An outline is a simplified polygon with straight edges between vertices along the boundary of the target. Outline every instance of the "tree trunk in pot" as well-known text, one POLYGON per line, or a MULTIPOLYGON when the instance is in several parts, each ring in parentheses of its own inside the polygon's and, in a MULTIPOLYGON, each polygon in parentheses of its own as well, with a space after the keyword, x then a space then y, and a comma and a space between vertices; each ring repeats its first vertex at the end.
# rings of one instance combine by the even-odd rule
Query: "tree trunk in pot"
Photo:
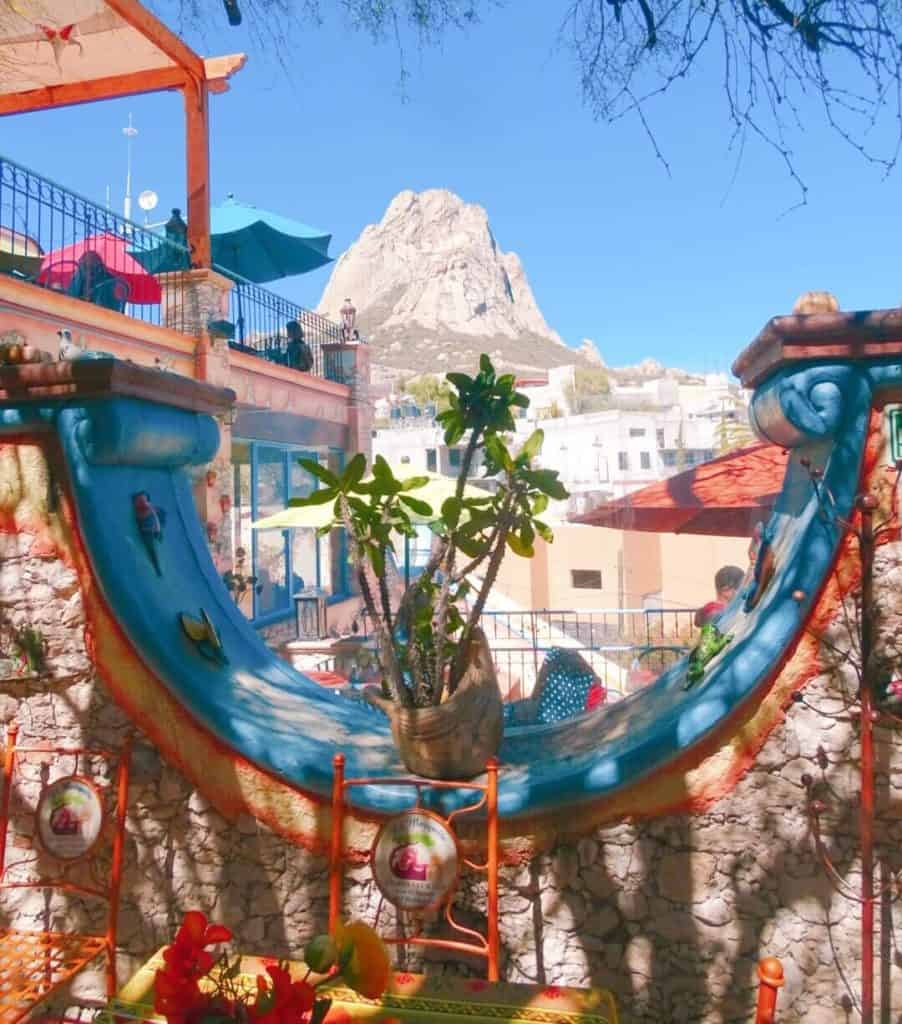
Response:
POLYGON ((503 707, 493 661, 485 636, 480 630, 474 630, 469 663, 455 694, 436 707, 405 708, 386 698, 374 687, 367 690, 366 699, 383 709, 390 719, 394 738, 405 766, 413 773, 429 778, 447 780, 465 780, 483 773, 487 759, 496 755, 500 747, 503 731, 503 707))

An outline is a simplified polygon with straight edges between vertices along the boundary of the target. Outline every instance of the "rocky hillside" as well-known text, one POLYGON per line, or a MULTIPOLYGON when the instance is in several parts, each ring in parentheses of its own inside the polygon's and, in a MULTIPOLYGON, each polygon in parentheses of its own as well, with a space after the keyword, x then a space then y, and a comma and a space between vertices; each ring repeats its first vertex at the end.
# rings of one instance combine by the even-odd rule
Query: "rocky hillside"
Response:
POLYGON ((591 362, 589 349, 569 350, 541 314, 517 254, 503 252, 496 243, 484 208, 466 202, 449 191, 436 189, 418 193, 406 190, 395 197, 379 224, 370 225, 337 263, 317 309, 335 321, 346 297, 353 298, 361 331, 375 348, 374 359, 384 379, 476 367, 481 352, 488 352, 499 367, 522 374, 541 372, 556 365, 591 362))

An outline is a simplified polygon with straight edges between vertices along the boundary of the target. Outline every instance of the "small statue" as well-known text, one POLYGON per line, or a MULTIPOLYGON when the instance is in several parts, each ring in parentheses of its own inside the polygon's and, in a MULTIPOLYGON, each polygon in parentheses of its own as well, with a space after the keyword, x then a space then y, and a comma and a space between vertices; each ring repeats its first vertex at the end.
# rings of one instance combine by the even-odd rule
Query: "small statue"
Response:
POLYGON ((142 491, 134 495, 133 502, 135 517, 138 529, 152 564, 158 576, 162 576, 157 545, 161 543, 163 538, 162 528, 165 523, 165 510, 152 504, 148 492, 142 491))
POLYGON ((206 611, 201 607, 200 612, 201 619, 197 619, 185 612, 179 613, 178 617, 181 626, 185 634, 201 654, 209 660, 225 665, 229 661, 225 654, 218 631, 206 611))
POLYGON ((701 629, 699 641, 689 656, 688 667, 684 689, 688 689, 703 678, 707 664, 720 653, 733 639, 733 634, 722 634, 714 623, 706 623, 701 629))
POLYGON ((897 714, 902 713, 902 679, 891 679, 878 683, 876 687, 875 702, 880 709, 897 714))
POLYGON ((109 359, 113 358, 111 354, 106 352, 89 350, 73 341, 71 330, 63 328, 57 331, 59 339, 59 357, 61 361, 69 361, 103 359, 109 359))

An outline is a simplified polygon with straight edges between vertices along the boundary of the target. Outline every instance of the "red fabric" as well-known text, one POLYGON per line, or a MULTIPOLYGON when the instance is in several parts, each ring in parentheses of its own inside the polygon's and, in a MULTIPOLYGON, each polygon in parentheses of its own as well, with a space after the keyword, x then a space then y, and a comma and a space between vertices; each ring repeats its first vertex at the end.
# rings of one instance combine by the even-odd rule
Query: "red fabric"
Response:
POLYGON ((606 702, 606 690, 604 686, 598 683, 593 683, 588 692, 584 710, 590 710, 606 702))
POLYGON ((161 288, 157 280, 147 272, 141 264, 127 252, 131 244, 126 239, 110 234, 98 234, 46 254, 43 258, 38 281, 42 285, 64 289, 68 287, 74 276, 78 259, 88 251, 94 251, 110 273, 125 280, 129 287, 129 302, 136 304, 159 304, 162 300, 161 288))
POLYGON ((579 523, 617 529, 657 532, 689 533, 722 536, 752 536, 757 524, 767 519, 782 488, 789 456, 788 452, 774 445, 759 443, 738 450, 605 504, 571 521, 579 523))
POLYGON ((716 601, 712 601, 701 608, 696 615, 696 624, 700 626, 709 622, 716 616, 723 612, 726 606, 723 602, 716 601))

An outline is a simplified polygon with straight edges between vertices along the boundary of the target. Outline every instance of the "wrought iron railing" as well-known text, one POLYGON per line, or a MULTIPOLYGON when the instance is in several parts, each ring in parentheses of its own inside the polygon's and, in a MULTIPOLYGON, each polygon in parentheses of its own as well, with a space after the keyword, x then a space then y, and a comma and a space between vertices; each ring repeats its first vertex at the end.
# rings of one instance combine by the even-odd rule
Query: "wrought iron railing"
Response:
POLYGON ((199 291, 190 285, 191 252, 178 241, 141 226, 23 166, 0 155, 0 273, 117 311, 144 322, 165 326, 194 337, 207 328, 228 339, 233 347, 284 365, 306 370, 315 375, 347 383, 340 352, 331 353, 322 346, 343 340, 339 325, 223 268, 215 268, 233 281, 227 319, 212 323, 207 312, 199 306, 199 291))
POLYGON ((189 334, 191 306, 184 272, 190 265, 190 253, 186 247, 132 222, 78 194, 6 158, 0 156, 0 273, 98 305, 149 323, 168 326, 189 334))
POLYGON ((235 329, 230 343, 233 348, 329 379, 339 379, 330 365, 330 352, 323 350, 323 345, 342 342, 342 332, 338 325, 311 311, 254 283, 241 278, 217 266, 218 271, 236 282, 229 295, 229 320, 235 329))
MULTIPOLYGON (((589 663, 608 691, 608 700, 616 700, 648 684, 688 651, 697 634, 693 609, 628 609, 484 611, 479 622, 487 637, 503 697, 509 701, 531 696, 544 659, 552 649, 564 647, 577 653, 589 663)), ((369 620, 362 608, 356 620, 362 636, 369 637, 369 620)))

